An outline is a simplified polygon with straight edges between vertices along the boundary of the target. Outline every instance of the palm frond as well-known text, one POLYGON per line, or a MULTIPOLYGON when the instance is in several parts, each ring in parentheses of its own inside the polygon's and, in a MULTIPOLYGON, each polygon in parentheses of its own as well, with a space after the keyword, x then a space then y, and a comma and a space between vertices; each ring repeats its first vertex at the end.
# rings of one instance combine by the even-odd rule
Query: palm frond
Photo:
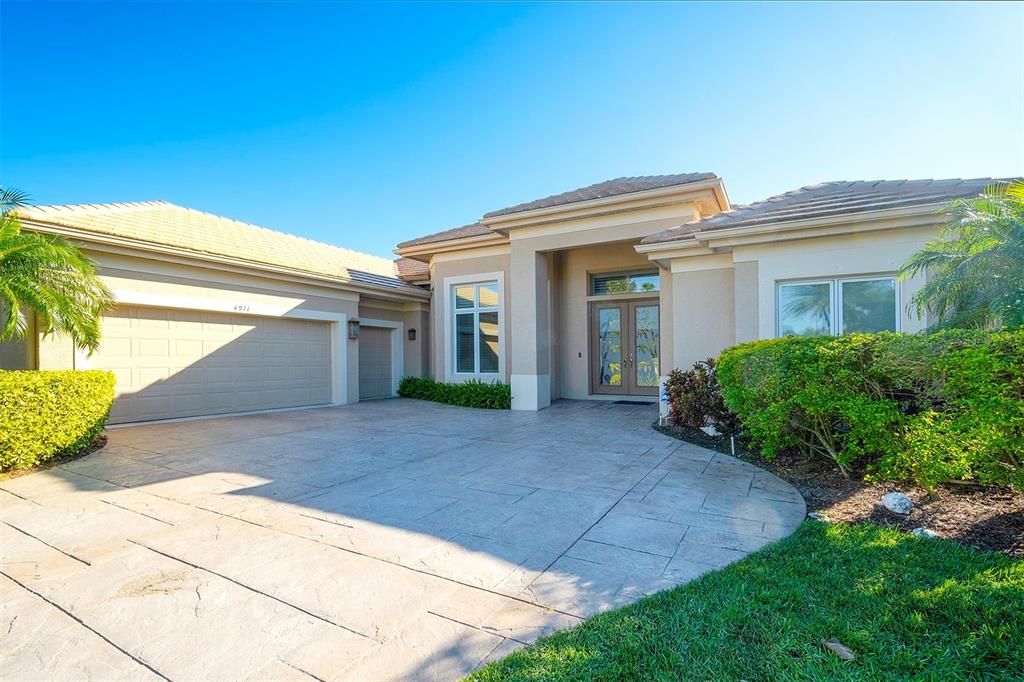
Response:
POLYGON ((934 319, 932 327, 992 327, 1010 323, 1024 317, 1017 309, 1024 300, 1024 184, 1019 182, 993 184, 979 197, 952 201, 948 208, 950 217, 937 236, 904 263, 898 272, 901 280, 925 274, 928 279, 906 306, 922 318, 926 313, 934 319))
POLYGON ((0 341, 24 336, 28 328, 26 312, 35 314, 41 334, 66 333, 78 347, 93 351, 99 346, 101 313, 113 306, 113 296, 98 275, 95 263, 68 241, 60 237, 22 232, 15 209, 24 203, 26 195, 10 188, 0 188, 0 310, 4 315, 0 329, 0 341))

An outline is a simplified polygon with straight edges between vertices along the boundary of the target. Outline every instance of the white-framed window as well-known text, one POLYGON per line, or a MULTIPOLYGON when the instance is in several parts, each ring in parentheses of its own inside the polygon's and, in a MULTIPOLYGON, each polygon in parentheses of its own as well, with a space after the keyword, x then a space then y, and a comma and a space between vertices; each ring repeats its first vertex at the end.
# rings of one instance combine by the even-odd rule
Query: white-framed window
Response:
POLYGON ((899 288, 895 276, 889 275, 870 276, 784 282, 777 283, 777 336, 804 336, 835 335, 862 332, 900 331, 899 288))
POLYGON ((453 283, 450 288, 452 319, 452 365, 455 375, 498 375, 500 370, 501 339, 500 318, 500 289, 496 281, 453 283))

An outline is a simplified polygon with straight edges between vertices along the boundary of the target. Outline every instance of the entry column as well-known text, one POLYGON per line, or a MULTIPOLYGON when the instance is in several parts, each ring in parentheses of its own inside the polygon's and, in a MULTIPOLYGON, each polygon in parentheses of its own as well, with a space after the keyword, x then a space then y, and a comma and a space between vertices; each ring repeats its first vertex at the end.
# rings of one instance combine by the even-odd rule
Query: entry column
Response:
POLYGON ((550 255, 537 251, 524 242, 513 239, 511 243, 511 362, 510 380, 513 410, 535 411, 549 406, 551 393, 549 335, 550 255))

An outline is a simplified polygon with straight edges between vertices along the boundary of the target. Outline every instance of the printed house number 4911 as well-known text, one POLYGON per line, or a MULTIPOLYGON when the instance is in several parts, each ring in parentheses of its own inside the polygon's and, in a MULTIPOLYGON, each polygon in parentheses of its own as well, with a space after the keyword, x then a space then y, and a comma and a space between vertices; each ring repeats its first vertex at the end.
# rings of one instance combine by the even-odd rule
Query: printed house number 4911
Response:
POLYGON ((248 305, 237 304, 233 306, 233 310, 237 312, 250 312, 250 306, 248 305))

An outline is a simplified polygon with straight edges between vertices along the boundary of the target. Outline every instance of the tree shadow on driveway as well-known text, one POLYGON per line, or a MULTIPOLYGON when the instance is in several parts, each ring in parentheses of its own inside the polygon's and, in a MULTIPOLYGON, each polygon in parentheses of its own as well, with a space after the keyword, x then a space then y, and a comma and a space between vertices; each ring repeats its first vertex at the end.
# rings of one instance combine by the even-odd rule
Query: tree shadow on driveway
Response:
MULTIPOLYGON (((21 586, 78 618, 129 655, 170 678, 276 676, 284 666, 321 678, 457 677, 493 657, 588 616, 694 578, 790 533, 804 517, 804 502, 789 485, 749 464, 668 438, 650 429, 656 407, 562 400, 540 413, 474 410, 407 400, 388 400, 343 407, 112 429, 105 449, 51 471, 3 483, 2 531, 20 538, 2 570, 21 586), (192 588, 121 592, 141 580, 192 588), (228 656, 210 642, 227 638, 236 649, 228 656), (292 635, 267 636, 293 620, 292 635)), ((40 653, 27 642, 24 672, 34 672, 26 655, 40 653)))

